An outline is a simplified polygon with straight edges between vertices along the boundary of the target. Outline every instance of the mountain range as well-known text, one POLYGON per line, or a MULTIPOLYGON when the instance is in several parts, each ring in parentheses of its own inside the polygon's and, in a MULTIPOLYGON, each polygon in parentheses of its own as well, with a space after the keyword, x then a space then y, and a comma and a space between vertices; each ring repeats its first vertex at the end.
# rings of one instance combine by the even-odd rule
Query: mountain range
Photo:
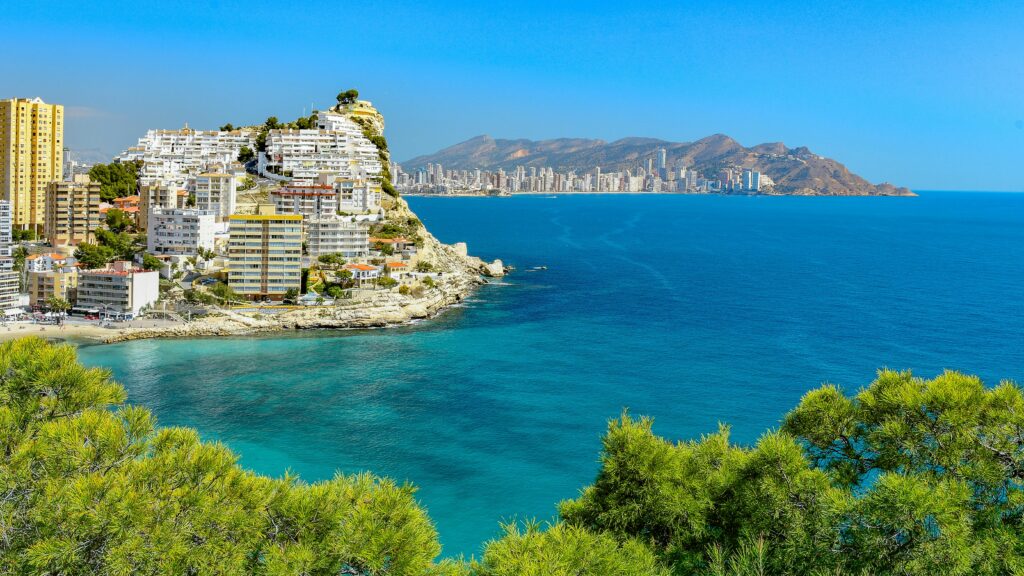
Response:
POLYGON ((673 142, 652 138, 630 137, 611 142, 595 139, 564 138, 534 141, 526 139, 496 139, 486 135, 481 135, 431 154, 416 157, 400 164, 408 172, 418 170, 429 163, 440 164, 445 168, 464 170, 510 170, 518 166, 547 166, 559 171, 587 172, 599 167, 606 173, 639 168, 655 157, 660 148, 666 149, 669 168, 694 168, 706 178, 717 179, 720 172, 726 169, 751 169, 767 175, 776 183, 770 193, 793 195, 833 195, 854 196, 877 195, 915 195, 909 189, 885 183, 873 184, 851 172, 840 162, 815 154, 805 147, 789 148, 780 142, 745 147, 729 136, 717 134, 692 142, 673 142))

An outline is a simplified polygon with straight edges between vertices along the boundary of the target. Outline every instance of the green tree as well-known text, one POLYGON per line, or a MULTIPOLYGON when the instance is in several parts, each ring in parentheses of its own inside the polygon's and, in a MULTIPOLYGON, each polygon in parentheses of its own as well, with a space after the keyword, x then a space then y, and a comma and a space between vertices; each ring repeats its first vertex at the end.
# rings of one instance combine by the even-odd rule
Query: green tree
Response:
POLYGON ((52 296, 46 299, 47 307, 51 310, 56 312, 65 313, 71 310, 72 306, 66 299, 56 296, 52 296))
POLYGON ((668 576, 668 570, 658 564, 654 554, 640 542, 628 539, 620 543, 611 535, 595 533, 570 525, 559 523, 542 530, 537 523, 528 523, 522 528, 517 524, 506 524, 504 537, 487 544, 482 559, 472 564, 471 571, 474 576, 519 576, 523 575, 550 576, 668 576))
POLYGON ((350 105, 354 103, 358 100, 359 94, 358 90, 354 89, 350 89, 339 93, 336 98, 339 105, 350 105))
POLYGON ((135 226, 134 218, 130 217, 127 213, 122 210, 116 208, 112 208, 107 211, 105 218, 105 223, 108 229, 113 232, 118 233, 127 231, 135 226))
POLYGON ((142 265, 145 270, 156 271, 162 269, 164 265, 164 261, 148 253, 143 253, 142 265))
POLYGON ((248 163, 256 159, 255 153, 252 149, 247 146, 243 146, 240 150, 237 159, 240 162, 244 164, 248 163))
POLYGON ((418 261, 416 267, 417 272, 426 273, 432 272, 434 270, 434 266, 431 262, 425 261, 418 261))
POLYGON ((285 293, 283 297, 283 301, 290 303, 295 303, 299 295, 299 290, 295 288, 289 288, 285 293))
POLYGON ((84 268, 89 269, 102 268, 115 258, 115 252, 107 246, 82 242, 77 247, 74 253, 74 257, 84 268))
POLYGON ((145 248, 146 242, 144 235, 132 235, 125 232, 121 232, 117 233, 102 229, 97 229, 95 233, 97 240, 100 245, 108 248, 112 251, 114 259, 127 260, 132 260, 136 254, 140 252, 145 248))
POLYGON ((128 196, 135 194, 137 189, 138 173, 141 167, 141 161, 136 162, 101 164, 97 164, 91 167, 88 174, 92 180, 101 183, 100 195, 102 201, 109 202, 116 198, 128 196))
POLYGON ((0 451, 0 480, 3 484, 0 574, 329 574, 406 576, 455 573, 456 566, 432 562, 440 550, 435 529, 414 498, 415 488, 365 474, 352 476, 337 475, 330 481, 306 484, 291 474, 275 480, 239 469, 236 456, 221 444, 202 442, 194 430, 183 428, 158 429, 149 410, 124 405, 125 391, 110 379, 110 371, 78 365, 73 346, 53 345, 32 337, 0 343, 0 451))
POLYGON ((231 131, 235 130, 235 128, 232 123, 227 123, 219 128, 220 131, 231 131))

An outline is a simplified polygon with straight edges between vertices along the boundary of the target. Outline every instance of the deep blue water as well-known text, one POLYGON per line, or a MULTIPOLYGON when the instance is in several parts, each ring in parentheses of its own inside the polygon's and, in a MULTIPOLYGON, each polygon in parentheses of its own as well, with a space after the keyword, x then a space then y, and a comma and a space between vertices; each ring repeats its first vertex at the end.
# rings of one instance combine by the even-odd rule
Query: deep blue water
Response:
POLYGON ((446 555, 479 553, 481 542, 497 534, 499 520, 517 517, 552 518, 557 503, 594 479, 603 428, 624 408, 655 417, 656 432, 674 438, 693 438, 729 422, 737 441, 749 443, 778 422, 806 391, 828 380, 852 390, 869 383, 878 367, 908 368, 926 377, 948 368, 979 374, 991 385, 1004 378, 1024 380, 1024 194, 924 193, 918 198, 795 198, 696 196, 588 196, 438 199, 413 197, 409 203, 442 241, 468 241, 471 253, 512 263, 520 269, 503 284, 485 287, 466 306, 414 327, 329 335, 139 342, 82 348, 86 363, 111 367, 133 402, 153 409, 162 424, 196 426, 206 438, 226 441, 250 468, 277 476, 289 468, 310 481, 360 469, 414 482, 439 529, 446 555), (547 271, 525 271, 543 264, 547 271))

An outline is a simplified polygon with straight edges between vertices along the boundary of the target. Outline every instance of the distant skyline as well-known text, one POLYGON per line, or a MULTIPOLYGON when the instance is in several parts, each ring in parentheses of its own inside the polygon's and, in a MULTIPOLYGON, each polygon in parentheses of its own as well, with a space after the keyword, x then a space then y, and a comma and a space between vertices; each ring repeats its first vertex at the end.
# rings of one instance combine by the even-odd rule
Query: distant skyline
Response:
POLYGON ((1024 190, 1021 168, 1024 149, 1024 2, 995 1, 977 4, 937 1, 840 3, 770 2, 653 3, 643 2, 503 3, 408 1, 350 3, 306 2, 281 7, 274 3, 225 1, 201 7, 159 2, 21 3, 0 21, 0 98, 37 96, 66 106, 65 140, 72 149, 98 149, 109 157, 131 144, 149 128, 215 128, 223 123, 253 124, 273 115, 285 121, 332 103, 335 93, 353 86, 384 113, 392 155, 398 161, 433 152, 481 134, 511 139, 652 137, 687 142, 722 132, 747 145, 780 141, 836 159, 869 180, 920 189, 1024 190))

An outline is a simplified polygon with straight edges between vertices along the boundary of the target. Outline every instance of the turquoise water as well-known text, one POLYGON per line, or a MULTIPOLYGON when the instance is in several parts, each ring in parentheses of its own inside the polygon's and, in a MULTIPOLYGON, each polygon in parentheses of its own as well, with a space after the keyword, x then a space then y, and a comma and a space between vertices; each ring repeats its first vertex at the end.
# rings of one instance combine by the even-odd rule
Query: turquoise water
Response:
POLYGON ((551 519, 557 502, 593 480, 605 421, 628 406, 633 413, 654 416, 659 434, 688 439, 730 422, 736 441, 751 442, 797 403, 803 393, 827 380, 852 389, 869 382, 878 367, 909 368, 928 376, 948 367, 979 374, 991 384, 1004 377, 1024 382, 1024 194, 926 193, 918 198, 767 198, 699 196, 593 196, 437 199, 411 198, 411 205, 443 241, 467 241, 474 255, 502 258, 520 268, 505 284, 485 287, 465 305, 432 321, 401 329, 279 337, 137 342, 82 348, 84 362, 111 367, 135 403, 152 408, 163 425, 193 425, 207 438, 227 441, 248 468, 277 476, 289 468, 311 481, 361 469, 413 482, 437 524, 447 555, 479 553, 481 543, 497 533, 499 520, 515 516, 551 519))

